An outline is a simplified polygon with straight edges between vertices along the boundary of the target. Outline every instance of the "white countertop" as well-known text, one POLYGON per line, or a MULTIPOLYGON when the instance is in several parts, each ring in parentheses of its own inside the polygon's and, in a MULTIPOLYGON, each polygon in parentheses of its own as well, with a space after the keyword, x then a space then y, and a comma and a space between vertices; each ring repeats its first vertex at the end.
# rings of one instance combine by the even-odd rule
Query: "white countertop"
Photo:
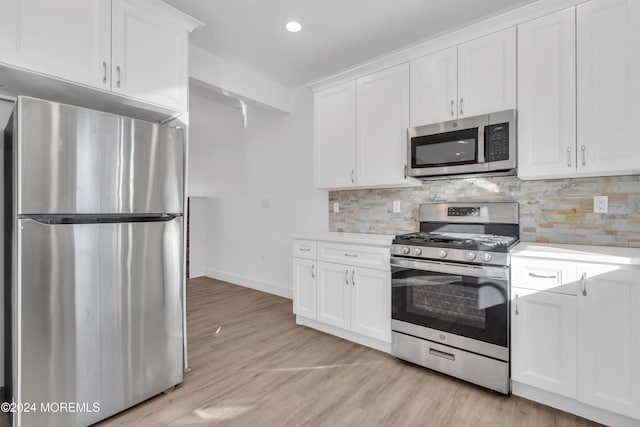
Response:
POLYGON ((633 265, 640 265, 640 248, 601 246, 539 243, 533 242, 519 242, 510 252, 511 256, 523 256, 527 257, 577 261, 584 262, 607 263, 633 265))
POLYGON ((396 235, 379 234, 359 233, 331 232, 325 232, 323 233, 295 234, 291 237, 294 239, 298 239, 335 242, 357 244, 389 246, 396 235))

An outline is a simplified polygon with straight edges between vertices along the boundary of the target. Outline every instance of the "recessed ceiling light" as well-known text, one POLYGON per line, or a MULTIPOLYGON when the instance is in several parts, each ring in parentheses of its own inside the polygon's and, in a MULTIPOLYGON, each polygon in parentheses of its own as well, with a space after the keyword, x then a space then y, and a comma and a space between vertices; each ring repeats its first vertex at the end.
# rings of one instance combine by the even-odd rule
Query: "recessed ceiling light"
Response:
POLYGON ((289 32, 293 32, 294 33, 299 32, 302 28, 301 24, 299 22, 293 21, 291 21, 287 23, 285 27, 289 32))

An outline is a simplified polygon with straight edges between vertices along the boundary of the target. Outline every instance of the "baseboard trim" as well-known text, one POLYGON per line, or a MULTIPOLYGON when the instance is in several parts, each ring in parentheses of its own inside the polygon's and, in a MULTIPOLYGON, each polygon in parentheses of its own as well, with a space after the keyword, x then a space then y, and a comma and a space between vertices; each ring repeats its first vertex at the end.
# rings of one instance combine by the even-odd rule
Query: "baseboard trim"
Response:
POLYGON ((292 289, 283 286, 246 277, 211 269, 205 269, 204 276, 211 278, 227 282, 245 287, 264 292, 290 299, 292 299, 292 289))
POLYGON ((327 324, 311 319, 296 315, 296 324, 306 326, 320 331, 326 333, 375 349, 383 352, 390 353, 391 351, 391 343, 386 342, 365 336, 327 324))
POLYGON ((573 399, 520 383, 512 380, 512 394, 518 396, 567 412, 574 414, 587 419, 595 421, 602 424, 619 427, 637 427, 640 421, 632 418, 588 405, 573 399))

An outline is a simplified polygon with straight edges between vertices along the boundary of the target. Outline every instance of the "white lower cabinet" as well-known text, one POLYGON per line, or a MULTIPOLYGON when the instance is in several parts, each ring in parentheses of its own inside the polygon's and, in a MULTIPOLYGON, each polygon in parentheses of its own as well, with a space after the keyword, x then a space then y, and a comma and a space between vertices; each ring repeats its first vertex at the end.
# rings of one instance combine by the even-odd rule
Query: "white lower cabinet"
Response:
POLYGON ((585 403, 640 420, 640 269, 610 264, 579 264, 578 269, 584 285, 578 295, 578 399, 585 403))
POLYGON ((315 247, 304 255, 300 252, 310 246, 308 240, 294 240, 294 249, 293 305, 297 322, 357 342, 387 351, 391 340, 391 277, 389 261, 390 253, 390 245, 363 245, 339 243, 334 241, 317 241, 317 256, 315 247))
POLYGON ((518 395, 519 385, 529 387, 522 396, 535 399, 544 396, 542 402, 610 425, 640 425, 640 262, 640 250, 631 248, 610 248, 564 245, 543 246, 524 243, 518 246, 512 255, 511 328, 512 379, 514 383, 514 393, 518 395), (556 394, 573 400, 557 400, 556 394), (531 390, 541 390, 553 394, 545 395, 531 390))
POLYGON ((307 259, 294 258, 294 276, 293 285, 294 305, 293 309, 295 314, 312 318, 316 318, 316 261, 307 259))
POLYGON ((513 301, 511 313, 511 350, 512 358, 511 375, 513 380, 524 383, 575 399, 577 395, 577 369, 576 365, 577 347, 576 324, 576 297, 557 293, 536 291, 522 288, 512 288, 513 301))
POLYGON ((390 273, 386 271, 363 268, 353 268, 351 292, 351 313, 350 318, 352 331, 384 341, 391 341, 390 325, 391 311, 390 273))
POLYGON ((347 266, 338 264, 319 262, 318 269, 317 303, 318 305, 317 316, 317 320, 335 326, 343 328, 349 328, 350 324, 350 299, 351 291, 349 277, 351 273, 351 269, 347 266))

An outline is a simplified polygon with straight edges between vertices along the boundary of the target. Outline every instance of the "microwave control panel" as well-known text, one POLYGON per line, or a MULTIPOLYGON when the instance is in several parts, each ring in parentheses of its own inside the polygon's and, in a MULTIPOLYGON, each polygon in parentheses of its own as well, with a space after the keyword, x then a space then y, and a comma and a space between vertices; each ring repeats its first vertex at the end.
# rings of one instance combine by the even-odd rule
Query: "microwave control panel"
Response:
POLYGON ((485 157, 485 161, 490 162, 500 161, 509 159, 509 123, 497 124, 489 125, 485 127, 485 144, 486 150, 485 157))

